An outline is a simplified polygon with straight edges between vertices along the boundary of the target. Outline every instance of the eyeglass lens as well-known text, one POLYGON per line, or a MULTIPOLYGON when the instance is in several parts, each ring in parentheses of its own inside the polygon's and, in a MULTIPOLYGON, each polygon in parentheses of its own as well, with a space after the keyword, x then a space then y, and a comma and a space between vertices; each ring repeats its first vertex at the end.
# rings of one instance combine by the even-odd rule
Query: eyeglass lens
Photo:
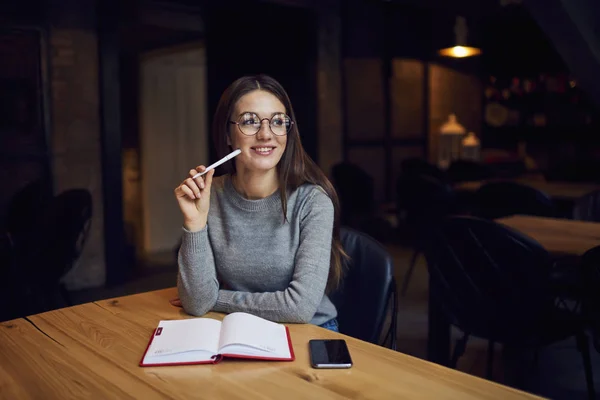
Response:
MULTIPOLYGON (((260 130, 262 122, 259 116, 254 113, 243 113, 238 120, 239 127, 244 134, 249 135, 254 135, 260 130)), ((280 113, 272 116, 269 121, 269 125, 272 132, 276 135, 286 135, 291 127, 291 120, 285 113, 280 113)))

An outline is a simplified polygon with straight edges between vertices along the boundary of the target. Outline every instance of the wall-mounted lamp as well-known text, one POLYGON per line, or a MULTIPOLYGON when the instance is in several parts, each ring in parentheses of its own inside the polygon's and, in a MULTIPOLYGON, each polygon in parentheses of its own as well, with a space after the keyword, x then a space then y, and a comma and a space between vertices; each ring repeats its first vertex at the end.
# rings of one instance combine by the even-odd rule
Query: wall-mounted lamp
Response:
POLYGON ((468 31, 466 21, 464 17, 457 16, 454 31, 456 39, 456 45, 452 47, 442 49, 438 51, 438 54, 448 57, 458 58, 462 58, 474 56, 479 55, 482 53, 481 49, 475 47, 471 47, 467 46, 467 40, 466 40, 468 31))

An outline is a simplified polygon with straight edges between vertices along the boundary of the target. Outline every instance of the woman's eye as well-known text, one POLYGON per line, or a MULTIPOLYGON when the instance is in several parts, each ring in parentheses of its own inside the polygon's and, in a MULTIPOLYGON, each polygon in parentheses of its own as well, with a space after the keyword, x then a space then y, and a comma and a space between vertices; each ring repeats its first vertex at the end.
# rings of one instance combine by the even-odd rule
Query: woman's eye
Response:
POLYGON ((272 120, 272 124, 275 126, 283 126, 285 123, 283 119, 281 118, 275 118, 272 120))
POLYGON ((242 115, 242 122, 240 122, 244 125, 253 125, 259 123, 258 121, 257 123, 257 118, 252 114, 251 113, 247 113, 247 114, 242 115))

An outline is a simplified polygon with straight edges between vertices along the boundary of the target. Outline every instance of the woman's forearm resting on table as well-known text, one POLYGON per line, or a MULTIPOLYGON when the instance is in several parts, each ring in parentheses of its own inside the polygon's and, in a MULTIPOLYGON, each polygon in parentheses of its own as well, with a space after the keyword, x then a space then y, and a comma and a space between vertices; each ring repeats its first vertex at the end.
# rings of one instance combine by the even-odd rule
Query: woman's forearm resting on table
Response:
MULTIPOLYGON (((216 267, 211 240, 215 240, 218 249, 223 243, 217 238, 225 234, 219 232, 219 225, 215 225, 217 240, 208 234, 208 225, 201 231, 192 233, 184 230, 184 235, 179 255, 179 264, 178 287, 182 305, 186 312, 195 315, 202 315, 211 310, 224 313, 247 312, 277 322, 300 323, 308 323, 314 318, 323 303, 330 267, 332 231, 334 215, 333 204, 326 194, 316 190, 304 205, 297 220, 299 225, 297 246, 286 263, 263 259, 265 254, 254 252, 252 248, 244 250, 244 246, 256 246, 248 242, 235 243, 236 249, 243 254, 254 254, 253 259, 234 258, 227 260, 227 264, 222 265, 220 270, 216 267), (217 277, 217 271, 225 277, 224 281, 228 287, 220 287, 217 277), (255 276, 254 269, 259 264, 261 282, 254 282, 255 276), (291 273, 289 281, 281 276, 284 271, 291 273)), ((280 244, 289 248, 288 238, 280 244)), ((224 232, 228 229, 246 229, 242 227, 227 227, 224 232)), ((222 261, 223 255, 215 258, 222 261)))
POLYGON ((203 230, 196 232, 190 232, 184 229, 181 247, 178 256, 178 261, 179 269, 177 283, 178 291, 182 306, 186 312, 192 315, 199 316, 204 315, 213 308, 217 300, 219 289, 219 285, 216 275, 214 259, 211 247, 209 241, 206 226, 203 230))
POLYGON ((323 298, 329 274, 331 254, 332 229, 334 215, 333 204, 326 198, 324 206, 312 204, 309 211, 302 222, 303 228, 300 233, 300 243, 296 253, 294 271, 291 282, 285 290, 259 293, 224 290, 219 291, 214 311, 230 313, 239 311, 251 313, 276 322, 307 323, 313 318, 323 298))
POLYGON ((302 273, 307 276, 293 280, 285 290, 273 292, 254 293, 226 290, 219 290, 218 297, 213 311, 230 313, 235 312, 247 312, 272 321, 284 323, 309 323, 314 316, 323 297, 326 281, 326 276, 323 284, 319 283, 318 275, 315 268, 311 271, 305 267, 302 273))

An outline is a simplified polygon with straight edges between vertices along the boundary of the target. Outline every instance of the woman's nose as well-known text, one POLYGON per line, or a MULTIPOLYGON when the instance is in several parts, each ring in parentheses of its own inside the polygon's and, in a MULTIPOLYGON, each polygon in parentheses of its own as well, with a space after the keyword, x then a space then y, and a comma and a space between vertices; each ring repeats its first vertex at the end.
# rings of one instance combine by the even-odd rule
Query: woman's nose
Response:
POLYGON ((265 120, 261 121, 261 125, 256 135, 258 139, 268 139, 271 137, 272 133, 270 127, 270 123, 269 121, 265 119, 265 120))

